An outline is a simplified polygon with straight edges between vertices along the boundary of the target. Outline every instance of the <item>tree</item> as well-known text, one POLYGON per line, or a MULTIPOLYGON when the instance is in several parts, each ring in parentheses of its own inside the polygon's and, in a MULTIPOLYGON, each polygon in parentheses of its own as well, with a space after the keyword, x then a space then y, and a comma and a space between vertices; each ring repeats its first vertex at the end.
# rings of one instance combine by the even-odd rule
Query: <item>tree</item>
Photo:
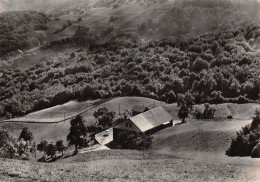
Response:
POLYGON ((210 94, 213 96, 213 102, 216 104, 223 103, 224 101, 224 97, 222 96, 222 92, 220 91, 215 91, 210 94))
POLYGON ((171 90, 171 91, 166 94, 167 100, 168 103, 172 103, 176 102, 176 96, 174 92, 174 91, 171 90))
POLYGON ((189 109, 192 109, 193 108, 194 100, 195 100, 191 93, 187 92, 189 93, 184 94, 186 95, 180 94, 178 95, 177 106, 180 107, 178 114, 178 117, 182 120, 182 124, 183 123, 187 122, 184 120, 188 117, 189 109))
POLYGON ((185 106, 181 106, 178 112, 178 117, 182 120, 182 124, 183 123, 187 122, 185 120, 188 116, 188 108, 185 106))
POLYGON ((14 158, 15 154, 15 150, 13 146, 14 146, 14 142, 8 131, 4 130, 0 130, 0 155, 1 157, 10 158, 14 158))
POLYGON ((58 140, 56 143, 57 152, 58 151, 62 153, 62 157, 64 154, 64 150, 66 150, 66 146, 63 144, 63 140, 58 140))
POLYGON ((104 107, 102 108, 101 108, 94 112, 94 116, 98 121, 98 125, 100 125, 105 128, 111 126, 113 122, 115 116, 115 112, 107 110, 109 109, 108 108, 104 107))
POLYGON ((71 20, 67 20, 67 25, 70 26, 72 25, 72 21, 71 20))
POLYGON ((209 67, 209 63, 207 61, 200 58, 199 58, 194 62, 193 66, 193 70, 198 73, 202 70, 205 69, 206 71, 209 67))
POLYGON ((204 104, 205 110, 204 108, 203 117, 205 119, 213 119, 214 117, 215 109, 210 107, 209 103, 205 103, 207 104, 204 104))
POLYGON ((33 133, 27 128, 29 127, 24 127, 21 132, 19 138, 20 141, 22 139, 27 142, 29 141, 32 141, 34 137, 33 138, 33 133))
POLYGON ((49 157, 50 155, 52 159, 55 159, 56 157, 56 153, 57 149, 55 145, 52 143, 51 143, 47 146, 46 153, 49 157))
POLYGON ((201 119, 202 113, 200 111, 196 110, 195 115, 196 119, 199 120, 201 119))
POLYGON ((203 93, 204 95, 204 102, 206 102, 208 94, 209 96, 211 92, 212 94, 212 92, 214 88, 217 84, 214 78, 214 73, 205 71, 206 72, 201 72, 201 78, 198 86, 199 88, 200 95, 202 90, 203 93))
POLYGON ((83 119, 81 115, 77 115, 74 119, 71 120, 70 125, 71 125, 69 134, 67 135, 67 139, 69 143, 69 145, 75 145, 75 154, 79 153, 78 152, 78 148, 84 138, 87 134, 87 128, 85 127, 83 119))
POLYGON ((37 145, 37 150, 41 152, 44 152, 44 156, 45 156, 48 145, 48 141, 44 140, 45 141, 41 141, 41 143, 37 145))
POLYGON ((260 110, 256 110, 255 113, 255 117, 254 117, 252 122, 251 127, 253 130, 258 129, 260 129, 260 110))

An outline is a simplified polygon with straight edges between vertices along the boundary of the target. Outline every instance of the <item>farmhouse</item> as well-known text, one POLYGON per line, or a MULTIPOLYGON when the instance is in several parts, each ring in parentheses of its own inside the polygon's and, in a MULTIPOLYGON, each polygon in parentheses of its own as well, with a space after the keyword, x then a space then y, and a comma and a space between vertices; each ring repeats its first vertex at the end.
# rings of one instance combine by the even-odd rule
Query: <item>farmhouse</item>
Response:
POLYGON ((173 118, 161 107, 156 107, 158 108, 155 108, 127 119, 113 128, 113 141, 117 143, 120 142, 118 137, 121 131, 122 132, 127 132, 131 133, 135 132, 140 133, 147 133, 152 134, 167 127, 172 126, 173 122, 173 118))
POLYGON ((142 106, 135 105, 135 107, 134 105, 131 111, 133 116, 140 114, 149 110, 149 108, 142 106))

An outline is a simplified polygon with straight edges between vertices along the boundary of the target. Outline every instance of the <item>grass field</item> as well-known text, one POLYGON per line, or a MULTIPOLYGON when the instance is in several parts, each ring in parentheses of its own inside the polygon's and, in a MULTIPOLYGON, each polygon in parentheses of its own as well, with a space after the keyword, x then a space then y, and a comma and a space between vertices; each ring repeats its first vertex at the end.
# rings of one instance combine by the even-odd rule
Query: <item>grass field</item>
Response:
MULTIPOLYGON (((151 148, 147 151, 115 150, 107 150, 84 153, 58 160, 54 163, 47 164, 30 161, 20 161, 4 159, 0 159, 0 165, 3 166, 0 170, 0 181, 92 181, 201 181, 258 181, 260 177, 260 159, 252 159, 248 157, 241 158, 237 157, 232 158, 225 156, 225 152, 236 132, 251 121, 255 108, 260 108, 260 105, 254 104, 223 104, 214 106, 217 110, 215 114, 221 118, 210 121, 199 121, 189 118, 188 123, 168 128, 161 131, 153 135, 154 141, 151 148), (231 120, 224 119, 224 117, 231 114, 235 118, 231 120)), ((150 99, 135 97, 124 97, 111 99, 105 102, 99 101, 90 101, 78 103, 73 101, 64 105, 29 114, 27 117, 57 117, 60 113, 60 109, 66 109, 70 115, 74 114, 94 105, 99 106, 83 114, 88 124, 94 122, 93 112, 100 107, 107 107, 119 114, 119 104, 121 109, 121 113, 124 109, 131 109, 133 105, 162 105, 172 116, 175 120, 178 119, 176 114, 177 108, 176 104, 168 105, 164 103, 150 99)), ((37 123, 28 123, 18 122, 2 123, 0 126, 9 130, 14 134, 18 135, 23 126, 28 126, 33 132, 37 143, 44 139, 55 141, 59 139, 65 140, 68 133, 69 125, 69 121, 51 124, 37 123)), ((195 107, 202 109, 204 107, 200 105, 195 107)))
MULTIPOLYGON (((12 119, 0 124, 0 126, 12 131, 13 134, 18 135, 21 129, 25 126, 29 127, 33 132, 35 136, 36 141, 38 142, 45 139, 52 140, 62 139, 66 139, 66 135, 68 134, 70 118, 75 116, 80 113, 86 121, 86 125, 90 125, 95 122, 95 118, 93 117, 93 113, 100 108, 105 107, 109 108, 109 110, 116 112, 116 117, 119 117, 119 107, 120 109, 120 115, 127 111, 126 110, 130 111, 134 105, 140 105, 154 107, 159 106, 163 106, 168 113, 172 116, 175 121, 180 119, 177 117, 178 109, 177 104, 166 104, 166 103, 147 98, 139 97, 121 97, 107 100, 99 100, 80 102, 75 101, 71 101, 65 104, 46 109, 29 114, 23 117, 17 118, 12 119), (64 112, 65 116, 66 121, 64 121, 64 112)), ((254 116, 254 112, 256 108, 260 108, 258 104, 221 104, 211 106, 217 109, 215 114, 216 118, 221 120, 225 120, 226 116, 232 115, 234 119, 234 123, 227 121, 227 124, 232 125, 239 124, 239 121, 243 120, 250 120, 254 116)), ((203 105, 196 106, 193 107, 195 108, 203 109, 203 105)), ((194 123, 193 119, 188 119, 189 122, 194 123)), ((216 122, 219 123, 224 123, 222 122, 216 122)))
POLYGON ((37 144, 38 143, 43 140, 55 141, 60 139, 65 140, 67 135, 69 131, 70 124, 70 120, 63 121, 64 119, 64 110, 65 112, 65 118, 69 118, 81 113, 86 122, 85 125, 92 125, 95 121, 93 114, 98 108, 105 107, 109 108, 112 111, 116 112, 116 117, 120 116, 119 115, 119 104, 121 114, 126 110, 131 110, 134 105, 157 106, 166 104, 152 99, 137 97, 123 97, 121 98, 117 98, 110 100, 100 100, 81 102, 72 101, 65 104, 46 109, 36 112, 32 113, 20 118, 16 118, 0 123, 0 127, 9 130, 16 138, 21 131, 23 127, 28 127, 33 133, 37 144))
POLYGON ((198 182, 205 181, 258 181, 260 172, 260 159, 240 158, 236 158, 220 157, 212 155, 202 155, 206 158, 200 157, 200 160, 194 155, 187 156, 184 151, 181 157, 172 153, 172 155, 165 155, 149 152, 111 150, 113 151, 100 151, 82 154, 54 163, 49 164, 9 160, 0 159, 0 165, 2 166, 0 170, 0 180, 3 181, 83 181, 194 181, 198 182))

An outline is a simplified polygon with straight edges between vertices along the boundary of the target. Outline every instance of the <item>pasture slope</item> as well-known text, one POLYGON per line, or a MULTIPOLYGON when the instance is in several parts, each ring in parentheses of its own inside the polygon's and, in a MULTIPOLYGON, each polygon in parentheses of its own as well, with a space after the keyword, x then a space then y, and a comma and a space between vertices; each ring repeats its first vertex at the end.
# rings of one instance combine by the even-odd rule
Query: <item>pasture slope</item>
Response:
MULTIPOLYGON (((74 36, 76 31, 79 26, 89 27, 92 32, 102 32, 109 27, 113 27, 113 31, 102 37, 99 41, 104 42, 111 40, 116 35, 125 32, 137 32, 139 26, 151 18, 154 20, 158 20, 170 10, 174 5, 174 0, 163 1, 157 0, 145 2, 132 0, 128 2, 123 3, 117 8, 113 8, 113 6, 105 7, 106 6, 96 7, 94 1, 86 6, 82 6, 82 2, 73 2, 72 4, 68 3, 58 8, 45 10, 47 15, 51 14, 55 15, 60 13, 58 20, 53 16, 47 24, 48 29, 42 32, 45 38, 45 43, 48 43, 74 36), (67 24, 67 21, 71 21, 73 24, 62 31, 55 33, 58 29, 62 29, 63 26, 67 24), (116 17, 117 20, 111 21, 111 17, 116 17), (79 17, 81 17, 81 21, 77 21, 79 17)), ((52 46, 52 49, 42 50, 26 51, 26 55, 17 55, 0 64, 0 70, 11 69, 19 69, 26 70, 38 63, 47 61, 59 54, 63 54, 69 47, 57 46, 52 46)))
POLYGON ((151 99, 147 98, 135 97, 121 97, 110 100, 100 100, 80 102, 75 101, 71 101, 65 104, 56 106, 29 114, 23 117, 11 119, 0 123, 0 127, 9 130, 13 135, 17 136, 24 126, 29 127, 30 130, 33 131, 35 139, 37 143, 43 140, 47 140, 54 141, 61 139, 65 140, 67 135, 69 131, 70 124, 70 120, 67 118, 71 118, 81 113, 83 117, 86 121, 86 125, 89 126, 95 122, 95 117, 94 119, 93 114, 98 108, 106 107, 110 110, 116 112, 116 117, 120 116, 119 115, 119 105, 120 107, 121 114, 126 110, 130 111, 134 105, 157 106, 165 105, 165 103, 151 99), (64 112, 65 114, 65 120, 64 122, 64 112))
MULTIPOLYGON (((28 181, 32 180, 61 181, 165 181, 259 181, 260 177, 260 160, 247 157, 229 157, 225 156, 225 151, 228 147, 232 138, 237 130, 250 123, 255 109, 260 107, 258 104, 223 104, 214 106, 218 108, 216 115, 221 119, 213 121, 196 121, 192 119, 188 119, 188 123, 168 128, 154 134, 154 141, 152 146, 148 151, 110 150, 99 151, 81 154, 60 160, 55 163, 45 164, 23 161, 6 160, 0 159, 0 165, 3 166, 0 170, 0 181, 28 181), (231 114, 235 119, 227 121, 224 117, 231 114)), ((14 122, 1 124, 2 127, 13 128, 14 132, 18 132, 18 129, 25 125, 32 129, 38 141, 45 139, 53 140, 57 138, 64 139, 68 132, 69 125, 68 120, 64 122, 51 124, 14 122)), ((134 105, 162 105, 173 117, 176 121, 177 104, 167 104, 150 99, 134 97, 124 97, 122 98, 116 98, 103 103, 98 107, 106 107, 118 113, 120 104, 121 110, 130 109, 134 105)), ((70 113, 81 112, 83 106, 87 108, 98 101, 80 103, 72 102, 64 105, 75 109, 70 113)), ((29 116, 55 116, 63 106, 57 106, 57 107, 30 114, 29 116)), ((97 108, 83 114, 87 120, 87 124, 94 122, 93 113, 97 108)), ((200 105, 194 107, 204 108, 200 105)))

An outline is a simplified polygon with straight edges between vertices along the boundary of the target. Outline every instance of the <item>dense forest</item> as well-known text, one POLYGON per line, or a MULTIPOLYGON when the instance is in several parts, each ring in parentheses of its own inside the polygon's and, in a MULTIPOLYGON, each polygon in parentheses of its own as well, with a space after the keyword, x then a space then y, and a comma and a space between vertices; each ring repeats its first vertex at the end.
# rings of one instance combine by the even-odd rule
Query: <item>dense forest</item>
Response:
POLYGON ((0 57, 5 55, 13 51, 17 51, 18 49, 25 50, 39 45, 44 42, 44 35, 35 31, 40 30, 46 30, 48 26, 46 26, 48 19, 46 15, 42 13, 39 13, 35 11, 21 11, 23 12, 17 11, 18 12, 12 11, 14 12, 5 12, 0 14, 0 23, 1 21, 0 30, 0 57))
MULTIPOLYGON (((180 93, 190 92, 195 99, 196 103, 216 103, 231 102, 242 103, 259 101, 259 93, 260 55, 251 47, 260 35, 260 27, 254 26, 253 27, 239 28, 233 30, 210 33, 198 36, 188 36, 168 37, 158 41, 151 41, 147 43, 143 43, 137 39, 132 41, 118 39, 99 45, 93 42, 84 47, 84 32, 78 33, 74 38, 60 41, 62 45, 69 44, 71 48, 56 56, 48 61, 39 63, 27 70, 5 70, 0 79, 0 117, 5 118, 10 118, 73 100, 83 100, 114 97, 119 96, 141 96, 153 98, 170 103, 175 102, 180 93), (83 43, 80 48, 72 48, 79 43, 83 43)), ((46 49, 50 48, 56 45, 50 45, 46 49)))
MULTIPOLYGON (((156 38, 172 35, 201 34, 206 32, 210 32, 218 30, 224 31, 239 27, 244 27, 252 25, 259 22, 259 2, 257 1, 245 0, 241 1, 219 0, 177 0, 174 4, 174 6, 169 12, 162 16, 159 20, 155 20, 152 18, 143 23, 139 28, 139 33, 147 38, 151 39, 151 37, 156 38)), ((160 10, 154 9, 154 11, 162 11, 160 10)))

